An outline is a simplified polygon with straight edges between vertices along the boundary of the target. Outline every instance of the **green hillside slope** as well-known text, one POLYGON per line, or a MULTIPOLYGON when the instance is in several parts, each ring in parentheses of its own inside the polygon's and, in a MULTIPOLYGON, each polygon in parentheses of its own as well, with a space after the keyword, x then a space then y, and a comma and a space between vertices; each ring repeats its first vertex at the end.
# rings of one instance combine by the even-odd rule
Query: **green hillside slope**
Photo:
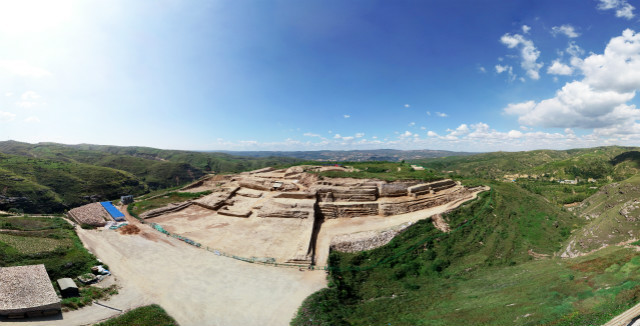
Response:
POLYGON ((445 235, 426 221, 417 223, 384 247, 355 254, 333 252, 330 257, 330 287, 311 296, 302 305, 291 325, 561 325, 598 325, 636 302, 640 295, 640 252, 615 246, 584 257, 565 259, 554 256, 566 243, 573 230, 579 230, 587 221, 514 184, 494 182, 492 194, 485 193, 478 200, 452 212, 445 217, 454 231, 445 235))
POLYGON ((595 194, 584 201, 575 208, 575 212, 588 221, 587 225, 574 233, 563 252, 564 256, 573 256, 589 252, 609 245, 635 241, 640 238, 640 174, 626 180, 604 186, 595 194))
POLYGON ((580 178, 584 179, 593 178, 597 179, 608 178, 615 180, 623 180, 640 171, 640 148, 630 147, 610 146, 604 147, 558 151, 550 150, 541 150, 522 152, 500 152, 415 161, 425 167, 460 175, 492 179, 502 179, 507 175, 520 174, 539 178, 568 179, 580 178))
POLYGON ((28 212, 40 212, 44 213, 59 212, 66 208, 77 206, 97 200, 113 199, 124 194, 141 194, 147 191, 147 186, 131 174, 123 171, 80 163, 55 161, 14 155, 0 154, 0 210, 8 210, 12 208, 18 208, 28 212))

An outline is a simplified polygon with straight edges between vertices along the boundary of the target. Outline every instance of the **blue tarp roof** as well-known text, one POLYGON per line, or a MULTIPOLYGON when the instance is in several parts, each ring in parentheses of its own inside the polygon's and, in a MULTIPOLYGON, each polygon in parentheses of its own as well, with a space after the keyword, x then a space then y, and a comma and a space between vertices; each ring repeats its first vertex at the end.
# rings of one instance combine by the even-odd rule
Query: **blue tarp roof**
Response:
POLYGON ((107 201, 105 202, 101 202, 101 205, 104 207, 114 220, 119 221, 125 220, 124 219, 124 214, 117 209, 111 202, 107 201))

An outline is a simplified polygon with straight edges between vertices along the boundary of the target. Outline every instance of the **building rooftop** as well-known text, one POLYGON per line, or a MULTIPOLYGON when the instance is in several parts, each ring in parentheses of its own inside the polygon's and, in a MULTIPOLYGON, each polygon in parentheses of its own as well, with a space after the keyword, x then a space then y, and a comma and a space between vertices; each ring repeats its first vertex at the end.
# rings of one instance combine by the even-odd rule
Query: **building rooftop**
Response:
POLYGON ((43 264, 35 265, 9 267, 0 267, 0 314, 8 314, 23 313, 35 309, 60 309, 60 300, 55 291, 43 264))

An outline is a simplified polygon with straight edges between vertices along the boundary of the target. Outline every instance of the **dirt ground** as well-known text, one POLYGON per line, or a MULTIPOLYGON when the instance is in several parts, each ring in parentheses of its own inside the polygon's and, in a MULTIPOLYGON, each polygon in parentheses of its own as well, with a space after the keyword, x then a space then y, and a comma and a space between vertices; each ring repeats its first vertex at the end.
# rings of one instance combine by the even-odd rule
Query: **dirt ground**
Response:
MULTIPOLYGON (((302 302, 309 295, 326 286, 326 274, 322 271, 300 271, 296 269, 258 265, 219 256, 164 235, 147 225, 143 225, 125 213, 129 222, 140 229, 140 234, 124 235, 112 230, 90 230, 76 229, 86 247, 108 265, 121 289, 119 294, 106 301, 100 301, 105 305, 121 310, 129 310, 136 307, 153 303, 159 304, 182 326, 218 325, 222 326, 247 325, 288 325, 302 302)), ((62 325, 68 326, 87 325, 118 315, 120 311, 95 305, 52 318, 37 320, 31 318, 5 324, 12 325, 62 325)))
POLYGON ((255 213, 247 218, 220 215, 213 211, 196 205, 193 205, 180 211, 149 219, 146 221, 160 224, 163 228, 172 233, 179 234, 198 242, 205 246, 243 257, 273 257, 279 262, 283 262, 294 257, 301 242, 309 242, 309 237, 304 231, 313 227, 313 219, 283 218, 259 218, 255 213))

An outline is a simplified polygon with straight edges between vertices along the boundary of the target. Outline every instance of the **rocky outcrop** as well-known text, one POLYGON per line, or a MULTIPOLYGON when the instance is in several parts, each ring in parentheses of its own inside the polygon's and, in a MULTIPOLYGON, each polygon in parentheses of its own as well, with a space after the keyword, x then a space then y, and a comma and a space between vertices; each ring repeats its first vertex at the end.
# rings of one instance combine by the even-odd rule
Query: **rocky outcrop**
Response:
POLYGON ((370 231, 351 234, 346 234, 335 237, 331 240, 330 249, 342 252, 353 253, 377 248, 387 244, 397 235, 411 225, 411 223, 406 223, 396 228, 382 231, 370 231))

